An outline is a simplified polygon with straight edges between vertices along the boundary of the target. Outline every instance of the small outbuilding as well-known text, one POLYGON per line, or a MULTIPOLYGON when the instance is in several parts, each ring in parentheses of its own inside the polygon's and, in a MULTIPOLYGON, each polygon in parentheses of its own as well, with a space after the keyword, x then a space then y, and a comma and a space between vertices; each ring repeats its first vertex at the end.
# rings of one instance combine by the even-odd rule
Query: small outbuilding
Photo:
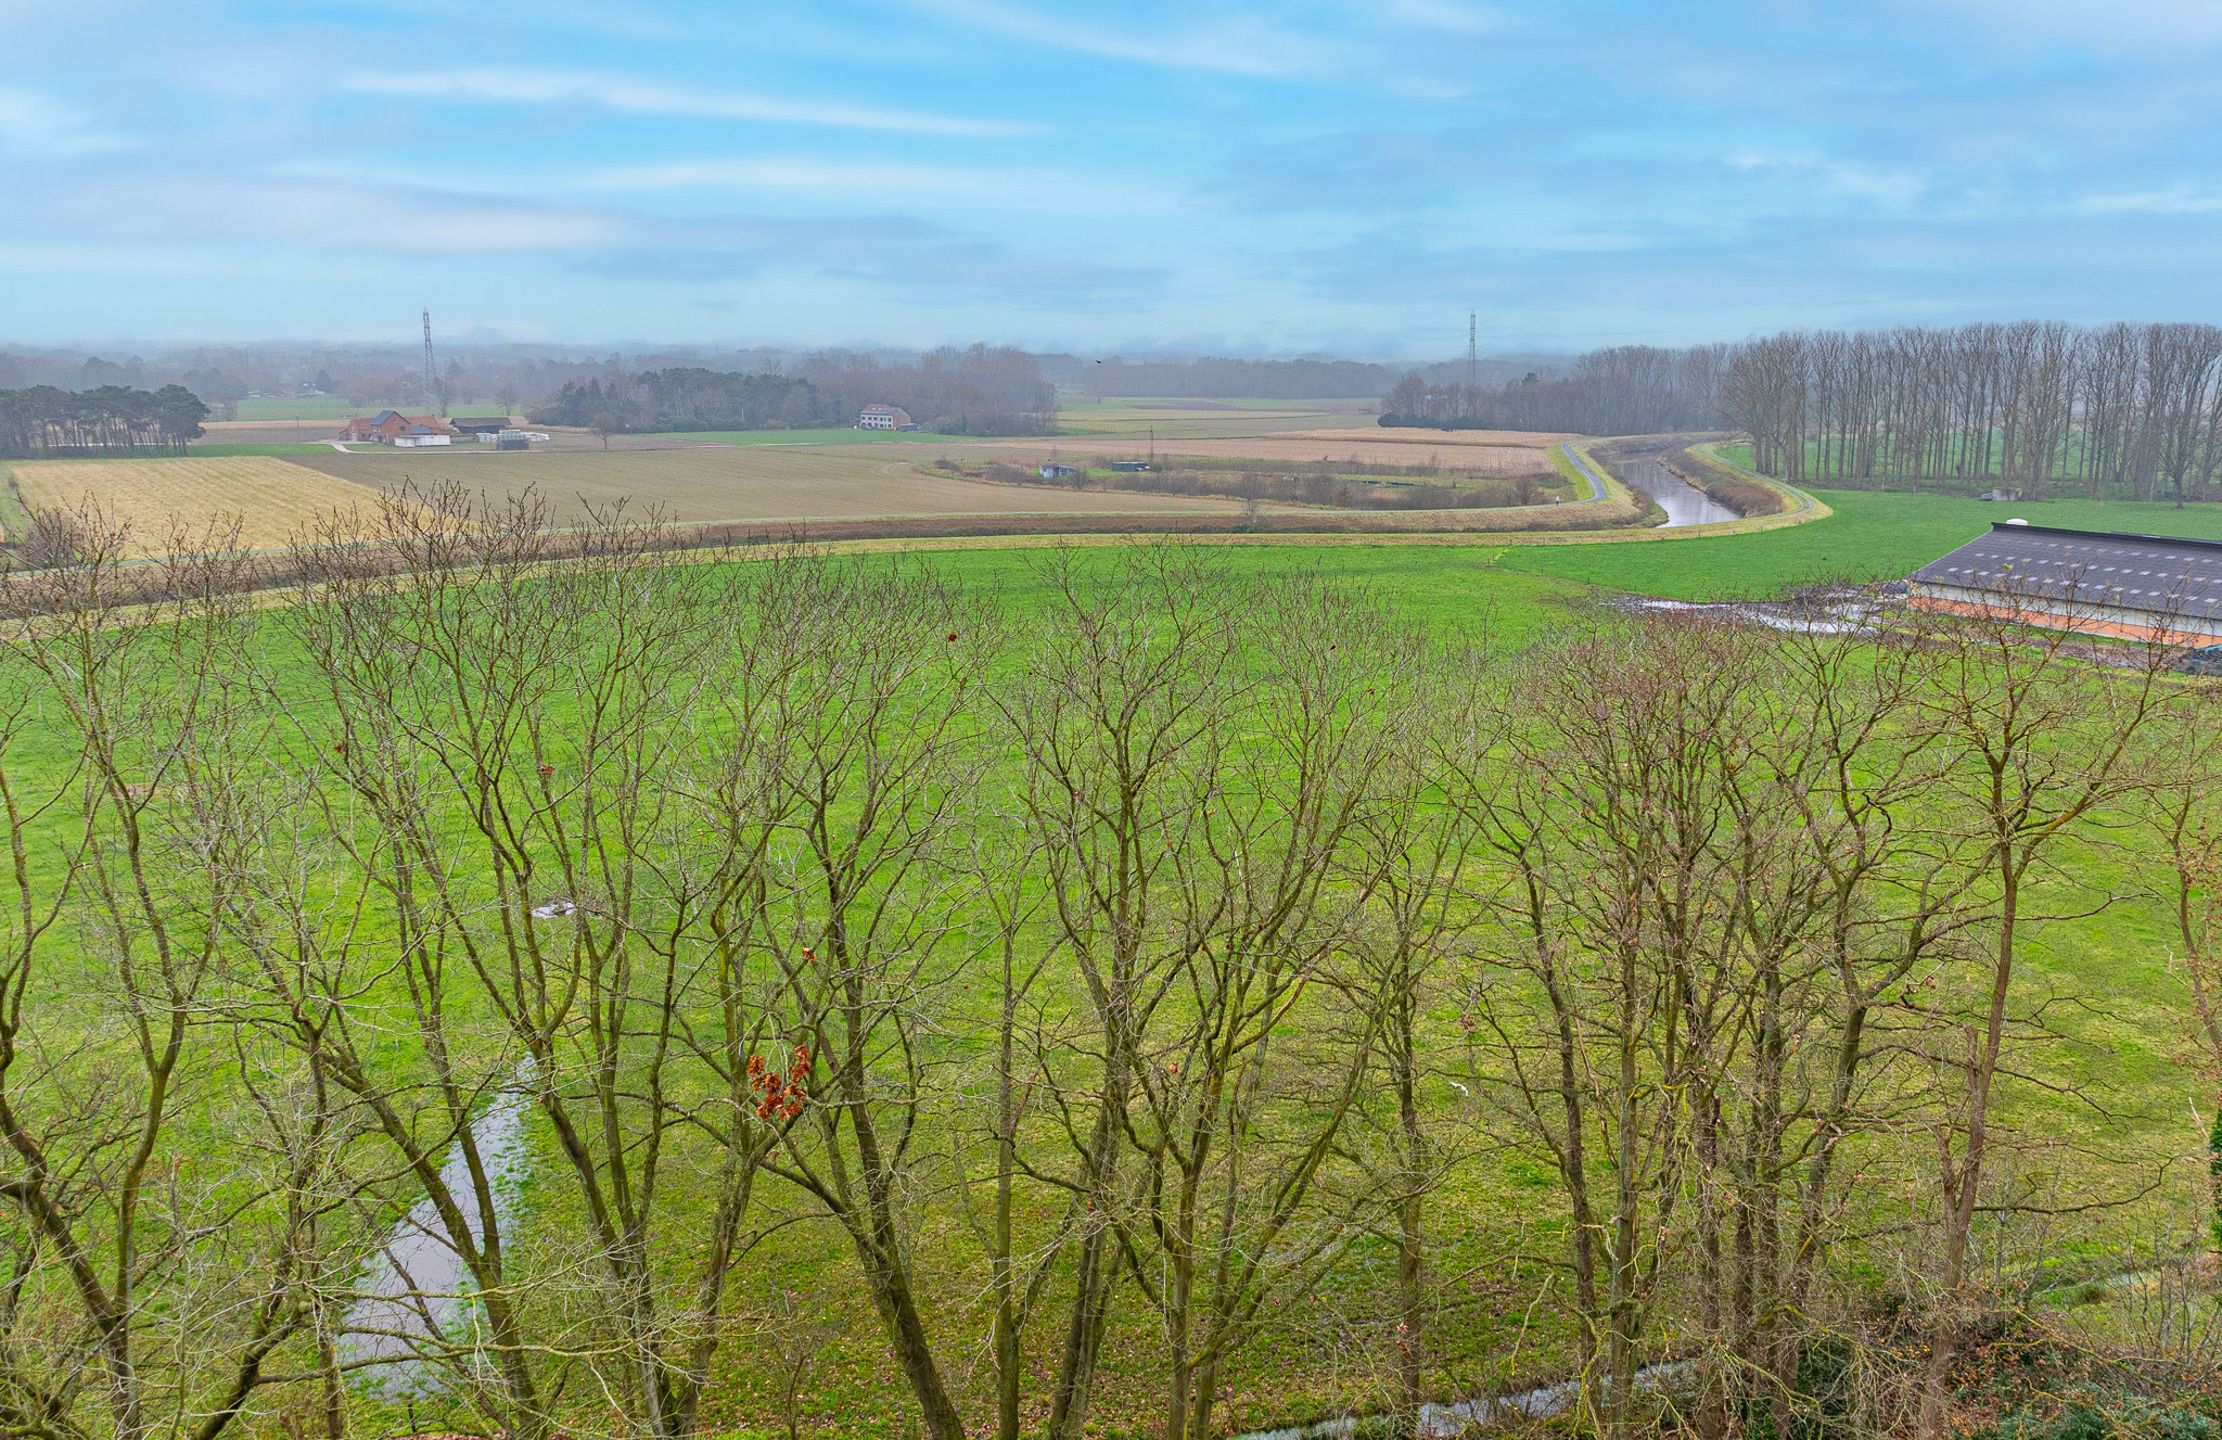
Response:
POLYGON ((1078 468, 1072 465, 1055 462, 1045 462, 1038 466, 1037 473, 1040 479, 1054 480, 1071 478, 1079 474, 1078 468))
POLYGON ((2038 526, 2019 519, 1993 523, 1991 530, 1915 572, 1909 583, 1910 603, 1919 608, 1963 614, 2003 615, 2037 625, 2123 639, 2152 639, 2179 645, 2206 645, 2222 639, 2222 542, 2183 537, 2038 526))

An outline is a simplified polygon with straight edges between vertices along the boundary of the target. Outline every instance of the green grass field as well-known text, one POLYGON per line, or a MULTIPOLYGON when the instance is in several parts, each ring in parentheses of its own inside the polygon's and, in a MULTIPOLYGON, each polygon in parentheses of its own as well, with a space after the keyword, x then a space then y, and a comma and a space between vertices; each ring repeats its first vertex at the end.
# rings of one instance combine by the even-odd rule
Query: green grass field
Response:
MULTIPOLYGON (((1836 516, 1787 530, 1705 539, 1541 546, 1351 544, 1210 547, 1209 564, 1229 581, 1307 570, 1376 598, 1397 616, 1445 642, 1479 642, 1506 653, 1595 624, 1601 588, 1704 598, 1765 590, 1845 571, 1829 558, 1851 552, 1870 574, 1902 574, 2006 512, 1973 502, 1829 492, 1836 516)), ((2087 1147, 2072 1158, 2033 1149, 2033 1170, 2072 1174, 2089 1187, 2111 1187, 2196 1141, 2186 1116, 2193 1080, 2178 1058, 2185 987, 2167 959, 2167 915, 2150 888, 2150 857, 2113 841, 2080 846, 2047 882, 2078 901, 2100 894, 2108 902, 2040 933, 2025 970, 2029 993, 2056 996, 2060 1039, 2029 1052, 2037 1084, 2013 1086, 2002 1112, 2034 1137, 2087 1147), (2100 1116, 2043 1087, 2068 1082, 2101 1086, 2112 1113, 2100 1116)), ((1566 1327, 1546 1301, 1560 1199, 1554 1183, 1528 1162, 1484 1154, 1467 1163, 1433 1208, 1434 1263, 1461 1286, 1441 1334, 1429 1337, 1443 1393, 1471 1393, 1560 1375, 1570 1356, 1566 1327)), ((806 1434, 905 1436, 911 1408, 838 1230, 817 1222, 786 1227, 767 1239, 735 1283, 736 1339, 717 1358, 707 1419, 750 1435, 781 1433, 780 1375, 752 1353, 752 1336, 774 1291, 794 1292, 807 1311, 831 1318, 799 1392, 806 1434)), ((1360 1363, 1321 1348, 1320 1316, 1379 1331, 1380 1289, 1395 1260, 1384 1240, 1363 1238, 1308 1304, 1273 1318, 1258 1342, 1230 1363, 1225 1421, 1240 1429, 1307 1419, 1349 1402, 1377 1378, 1360 1363)), ((1016 671, 1031 627, 1055 601, 1040 546, 930 552, 915 559, 996 603, 1012 630, 1012 648, 998 663, 1016 671)), ((1152 1433, 1152 1332, 1141 1309, 1128 1305, 1115 1321, 1094 1433, 1106 1438, 1152 1433)), ((948 1248, 925 1314, 939 1337, 980 1333, 982 1276, 961 1217, 923 1198, 919 1243, 948 1248)), ((577 1193, 544 1124, 532 1133, 537 1165, 523 1192, 531 1224, 552 1232, 579 1222, 577 1193)), ((2159 510, 2180 530, 2222 535, 2222 514, 2099 504, 2028 516, 2054 523, 2161 529, 2159 510)), ((293 643, 276 638, 255 652, 269 663, 276 692, 299 696, 311 730, 329 719, 293 643)), ((2134 1240, 2151 1211, 2091 1226, 2074 1241, 2079 1252, 2134 1240)), ((1116 545, 1074 551, 1085 577, 1109 577, 1122 560, 1116 545)), ((1447 1055, 1456 1044, 1457 1003, 1446 1000, 1429 1018, 1447 1055)), ((58 767, 71 763, 70 749, 31 741, 18 758, 58 767)), ((960 1024, 938 1039, 955 1056, 977 1052, 978 1033, 960 1024)), ((985 1404, 983 1366, 961 1378, 968 1414, 985 1404)))
POLYGON ((2222 507, 2115 501, 2062 500, 2003 504, 1956 497, 1856 491, 1814 490, 1836 513, 1816 521, 1752 534, 1687 538, 1663 536, 1653 543, 1509 547, 1498 561, 1503 568, 1640 594, 1691 600, 1720 600, 1769 596, 1812 583, 1898 579, 2008 518, 2025 518, 2034 524, 2222 539, 2222 507))

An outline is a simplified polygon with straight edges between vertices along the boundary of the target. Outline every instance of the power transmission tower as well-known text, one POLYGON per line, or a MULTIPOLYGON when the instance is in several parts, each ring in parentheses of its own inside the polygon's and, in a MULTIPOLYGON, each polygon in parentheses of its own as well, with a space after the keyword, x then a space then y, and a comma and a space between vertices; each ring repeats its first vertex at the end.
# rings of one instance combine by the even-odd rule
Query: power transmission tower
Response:
POLYGON ((1476 312, 1469 311, 1469 335, 1467 388, 1471 390, 1478 388, 1477 323, 1476 312))
POLYGON ((422 315, 424 355, 424 387, 428 404, 438 406, 441 414, 445 415, 445 406, 441 403, 437 385, 431 326, 429 310, 426 306, 422 315))

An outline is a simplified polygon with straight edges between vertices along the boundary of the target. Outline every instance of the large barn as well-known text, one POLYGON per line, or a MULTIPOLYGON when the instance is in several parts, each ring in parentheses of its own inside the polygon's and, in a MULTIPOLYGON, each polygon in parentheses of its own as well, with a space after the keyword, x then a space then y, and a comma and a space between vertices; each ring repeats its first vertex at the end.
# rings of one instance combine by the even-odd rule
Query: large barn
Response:
POLYGON ((2033 623, 2119 638, 2156 639, 2172 644, 2205 645, 2222 639, 2222 542, 2168 536, 2066 529, 2009 520, 1917 571, 1911 578, 1911 603, 1919 607, 1960 613, 2007 614, 2033 623))

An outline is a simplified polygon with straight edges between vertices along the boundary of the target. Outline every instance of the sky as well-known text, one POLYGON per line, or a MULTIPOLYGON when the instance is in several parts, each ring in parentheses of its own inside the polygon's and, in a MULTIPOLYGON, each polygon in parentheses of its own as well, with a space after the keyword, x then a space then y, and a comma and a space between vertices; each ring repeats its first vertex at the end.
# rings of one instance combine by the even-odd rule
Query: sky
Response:
POLYGON ((409 341, 421 306, 457 341, 911 346, 981 340, 1104 355, 1170 351, 1425 360, 1462 354, 1471 310, 1486 354, 1734 339, 1780 329, 2025 318, 2222 321, 2222 4, 2215 0, 1321 0, 1287 5, 926 0, 676 3, 659 0, 385 0, 377 4, 0 0, 0 342, 409 341))

